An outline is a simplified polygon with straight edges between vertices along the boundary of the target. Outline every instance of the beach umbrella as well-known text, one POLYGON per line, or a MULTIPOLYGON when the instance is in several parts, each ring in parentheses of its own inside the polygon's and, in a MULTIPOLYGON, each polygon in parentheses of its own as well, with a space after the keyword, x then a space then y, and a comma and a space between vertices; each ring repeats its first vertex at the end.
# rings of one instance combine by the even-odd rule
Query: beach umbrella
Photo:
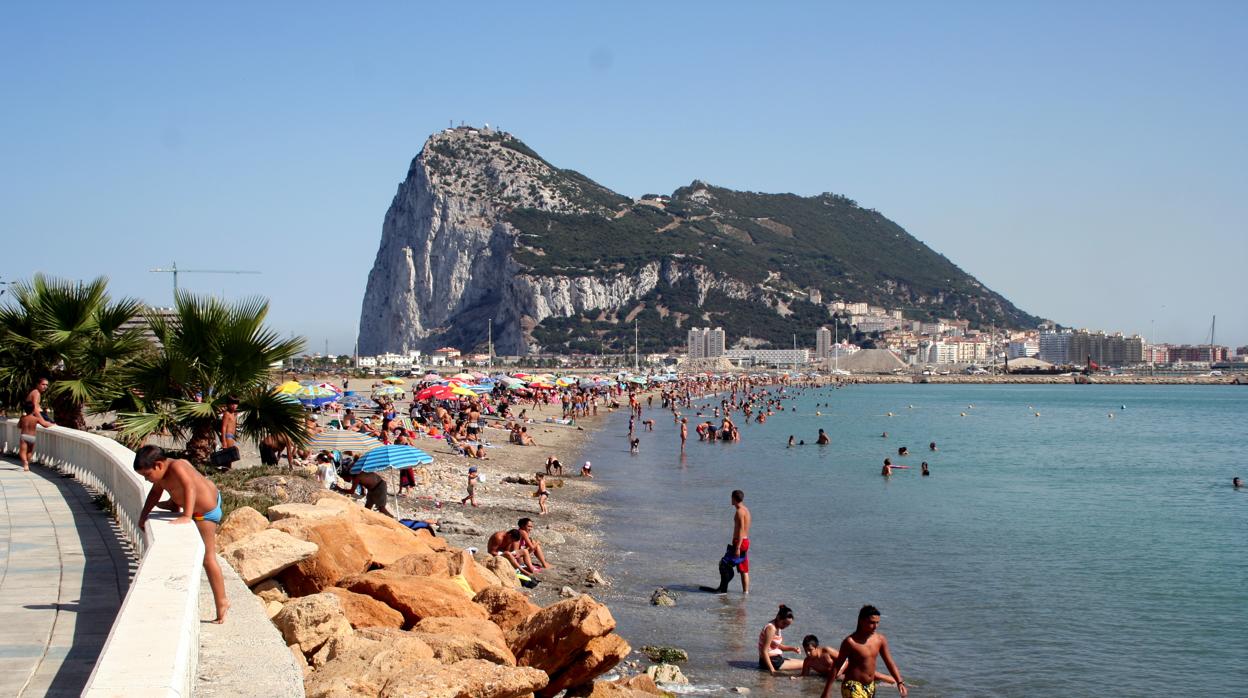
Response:
POLYGON ((298 390, 288 393, 304 405, 319 406, 333 401, 337 399, 337 393, 331 390, 317 386, 300 386, 298 390))
POLYGON ((473 372, 469 372, 473 377, 479 380, 488 377, 484 373, 476 371, 471 371, 473 372))
POLYGON ((303 387, 300 383, 293 381, 287 381, 276 387, 277 393, 289 394, 303 387))
POLYGON ((635 384, 639 384, 643 385, 647 382, 644 378, 635 376, 630 376, 627 381, 635 384))
POLYGON ((365 434, 355 431, 339 429, 327 429, 313 437, 308 443, 308 450, 313 451, 327 450, 332 451, 352 451, 356 452, 369 451, 383 445, 380 441, 365 434))
POLYGON ((438 381, 442 380, 441 376, 435 373, 431 372, 425 375, 421 380, 424 381, 438 381))
POLYGON ((356 409, 374 407, 375 403, 371 399, 360 396, 353 395, 340 398, 339 402, 345 407, 356 409))
POLYGON ((331 383, 327 382, 322 382, 315 387, 325 388, 339 394, 343 392, 339 387, 331 383))
POLYGON ((474 392, 468 388, 457 384, 456 386, 452 387, 450 392, 454 395, 467 397, 476 396, 474 392))
POLYGON ((477 384, 473 385, 465 386, 466 388, 475 394, 482 394, 491 392, 494 386, 490 385, 477 384))
POLYGON ((406 384, 406 380, 402 378, 391 376, 383 379, 382 382, 389 385, 397 385, 401 386, 406 384))
POLYGON ((591 379, 581 379, 578 383, 579 387, 584 388, 591 388, 596 385, 595 381, 591 379))
POLYGON ((397 386, 387 385, 375 390, 373 394, 376 396, 394 396, 401 395, 405 392, 397 386))
POLYGON ((534 380, 529 383, 529 388, 540 389, 553 389, 556 387, 554 385, 548 382, 541 380, 534 380))
POLYGON ((462 381, 467 382, 475 382, 478 377, 468 373, 461 372, 452 376, 453 379, 462 381))
POLYGON ((370 451, 353 465, 350 472, 356 474, 363 472, 378 472, 390 469, 403 469, 434 462, 433 458, 425 452, 415 447, 395 444, 381 446, 370 451))
POLYGON ((436 399, 449 399, 452 394, 451 389, 445 386, 433 386, 420 390, 413 398, 417 400, 436 399))
POLYGON ((524 380, 516 377, 504 377, 501 381, 507 389, 513 389, 523 387, 526 383, 524 380))

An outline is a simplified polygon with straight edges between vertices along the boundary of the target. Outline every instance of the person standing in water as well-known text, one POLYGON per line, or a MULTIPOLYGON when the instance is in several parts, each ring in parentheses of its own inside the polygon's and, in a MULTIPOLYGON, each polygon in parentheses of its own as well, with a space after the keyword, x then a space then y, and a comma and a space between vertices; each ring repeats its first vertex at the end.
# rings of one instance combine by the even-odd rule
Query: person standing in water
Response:
POLYGON ((847 665, 841 691, 842 698, 874 698, 876 687, 876 658, 882 658, 889 673, 896 682, 897 689, 902 698, 906 698, 908 691, 905 682, 891 656, 887 640, 883 634, 876 632, 880 619, 880 611, 871 605, 864 605, 860 611, 855 631, 844 639, 840 647, 839 655, 828 676, 820 698, 827 698, 842 665, 847 665))
POLYGON ((749 531, 752 521, 750 512, 744 504, 744 494, 742 490, 734 490, 731 494, 731 502, 735 509, 732 541, 727 547, 726 553, 719 563, 719 569, 721 578, 719 587, 714 591, 721 594, 727 593, 729 583, 734 575, 734 570, 740 573, 743 593, 748 594, 750 585, 748 552, 749 548, 749 531))

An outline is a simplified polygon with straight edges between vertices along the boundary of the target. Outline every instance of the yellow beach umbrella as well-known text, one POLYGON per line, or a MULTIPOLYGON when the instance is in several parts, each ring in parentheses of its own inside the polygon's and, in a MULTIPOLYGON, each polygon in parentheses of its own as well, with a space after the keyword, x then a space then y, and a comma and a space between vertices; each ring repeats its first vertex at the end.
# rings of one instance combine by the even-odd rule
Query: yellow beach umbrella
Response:
POLYGON ((404 379, 397 377, 386 377, 382 382, 386 384, 393 385, 404 385, 407 383, 404 379))
POLYGON ((452 394, 462 396, 471 397, 477 394, 473 391, 460 385, 452 385, 451 390, 452 394))
POLYGON ((277 393, 289 394, 293 393, 303 387, 301 384, 292 380, 283 383, 276 388, 277 393))

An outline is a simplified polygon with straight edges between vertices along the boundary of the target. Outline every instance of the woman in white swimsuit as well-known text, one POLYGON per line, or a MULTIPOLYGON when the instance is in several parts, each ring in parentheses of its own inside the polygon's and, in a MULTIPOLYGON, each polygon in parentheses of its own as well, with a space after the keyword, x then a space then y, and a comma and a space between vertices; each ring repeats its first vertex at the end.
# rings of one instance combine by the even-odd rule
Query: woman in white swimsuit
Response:
POLYGON ((763 628, 758 638, 759 666, 760 670, 765 671, 773 675, 779 671, 796 670, 801 668, 803 663, 801 659, 795 658, 784 658, 783 651, 800 652, 800 648, 783 644, 782 631, 793 623, 794 615, 790 608, 783 604, 779 606, 776 617, 763 628))

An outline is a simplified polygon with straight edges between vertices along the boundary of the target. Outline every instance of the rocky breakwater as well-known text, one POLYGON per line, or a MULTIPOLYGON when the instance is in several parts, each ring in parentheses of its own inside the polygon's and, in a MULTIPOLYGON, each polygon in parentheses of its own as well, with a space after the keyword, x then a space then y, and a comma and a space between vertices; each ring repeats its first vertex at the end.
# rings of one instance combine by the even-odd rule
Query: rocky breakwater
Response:
POLYGON ((415 531, 336 494, 323 493, 314 503, 271 506, 267 518, 254 509, 241 508, 231 513, 221 526, 219 551, 262 601, 304 673, 306 694, 313 697, 418 696, 429 698, 549 698, 567 689, 567 695, 635 698, 663 694, 644 675, 611 682, 595 680, 614 668, 632 649, 615 631, 615 621, 608 608, 585 594, 541 608, 516 586, 513 568, 501 558, 480 559, 425 531, 415 531))

